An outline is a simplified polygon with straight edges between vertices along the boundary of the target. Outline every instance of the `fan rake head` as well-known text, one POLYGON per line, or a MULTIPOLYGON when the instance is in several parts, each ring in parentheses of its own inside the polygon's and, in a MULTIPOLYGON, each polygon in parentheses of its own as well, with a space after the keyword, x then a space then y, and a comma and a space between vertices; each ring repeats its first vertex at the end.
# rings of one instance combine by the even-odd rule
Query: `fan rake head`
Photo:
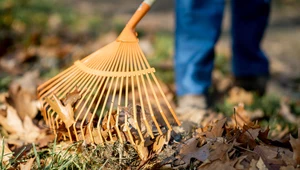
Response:
POLYGON ((99 143, 112 142, 118 140, 121 142, 128 141, 134 144, 137 141, 143 141, 148 136, 153 137, 155 133, 162 134, 167 130, 171 129, 171 122, 175 121, 178 125, 180 124, 157 79, 154 74, 155 69, 150 66, 139 45, 135 30, 136 25, 149 9, 151 4, 144 1, 130 20, 116 41, 113 42, 93 53, 81 60, 74 63, 75 64, 59 74, 38 87, 38 94, 43 106, 42 114, 48 126, 57 134, 66 140, 74 141, 84 140, 90 143, 99 143))

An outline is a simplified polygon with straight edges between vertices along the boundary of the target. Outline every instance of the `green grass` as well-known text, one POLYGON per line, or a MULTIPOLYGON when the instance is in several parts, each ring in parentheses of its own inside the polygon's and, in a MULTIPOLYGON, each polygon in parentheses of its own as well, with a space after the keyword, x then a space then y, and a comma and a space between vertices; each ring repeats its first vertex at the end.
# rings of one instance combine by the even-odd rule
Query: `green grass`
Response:
POLYGON ((26 148, 24 148, 19 154, 14 157, 12 157, 6 165, 2 164, 2 160, 4 155, 4 144, 2 149, 3 151, 0 155, 0 168, 1 170, 13 168, 13 169, 17 168, 20 163, 25 164, 30 158, 34 158, 35 160, 32 166, 32 169, 54 170, 73 169, 83 170, 84 169, 125 169, 130 166, 138 166, 140 161, 137 154, 135 150, 132 145, 126 144, 121 144, 117 142, 113 144, 108 144, 104 146, 97 145, 85 145, 82 141, 71 144, 59 143, 55 141, 46 148, 42 149, 38 149, 34 143, 32 144, 32 148, 27 154, 23 154, 26 148))

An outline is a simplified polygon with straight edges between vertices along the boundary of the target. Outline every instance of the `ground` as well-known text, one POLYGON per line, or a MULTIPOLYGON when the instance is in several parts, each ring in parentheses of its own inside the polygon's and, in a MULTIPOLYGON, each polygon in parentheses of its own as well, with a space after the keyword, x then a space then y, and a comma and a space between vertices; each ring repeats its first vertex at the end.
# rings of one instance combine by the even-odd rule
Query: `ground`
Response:
MULTIPOLYGON (((213 75, 214 86, 210 91, 213 101, 209 109, 211 114, 200 126, 195 126, 191 132, 184 131, 179 127, 174 127, 175 132, 155 136, 147 146, 115 143, 107 146, 98 146, 84 142, 73 143, 63 142, 58 137, 54 142, 54 137, 43 121, 36 96, 36 87, 43 82, 70 66, 74 61, 82 58, 94 51, 115 40, 117 36, 139 4, 139 0, 123 0, 97 1, 93 0, 79 1, 66 0, 62 2, 56 0, 49 2, 45 0, 22 0, 20 4, 17 0, 5 0, 0 3, 0 12, 6 15, 0 16, 0 119, 0 135, 4 140, 0 142, 0 164, 2 169, 10 168, 33 169, 41 168, 46 169, 70 168, 81 169, 131 167, 147 169, 164 168, 191 169, 199 167, 209 169, 223 167, 239 169, 248 168, 259 168, 278 169, 283 166, 293 168, 299 166, 299 134, 297 140, 297 132, 300 120, 300 57, 299 53, 300 37, 300 14, 298 10, 300 3, 295 0, 278 0, 272 2, 272 10, 269 25, 262 46, 271 61, 271 79, 265 96, 261 97, 238 88, 231 88, 230 56, 230 1, 226 1, 226 7, 223 25, 223 31, 216 48, 215 69, 213 75), (222 148, 222 152, 215 149, 222 148)), ((150 63, 157 70, 156 74, 164 83, 164 92, 176 102, 173 67, 174 2, 170 0, 156 1, 153 7, 138 26, 137 30, 140 38, 140 45, 150 63)))

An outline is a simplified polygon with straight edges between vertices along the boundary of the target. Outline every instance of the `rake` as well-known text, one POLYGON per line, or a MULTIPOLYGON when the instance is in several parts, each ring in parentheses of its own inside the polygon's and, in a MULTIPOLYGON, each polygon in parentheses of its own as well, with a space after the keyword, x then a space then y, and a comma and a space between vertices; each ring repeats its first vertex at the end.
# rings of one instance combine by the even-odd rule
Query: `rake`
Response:
POLYGON ((44 119, 51 130, 65 140, 75 141, 84 140, 90 143, 103 144, 109 142, 114 142, 118 140, 122 143, 127 140, 135 145, 137 141, 144 142, 147 137, 154 138, 155 134, 163 135, 168 130, 172 129, 171 124, 176 122, 179 126, 180 123, 159 82, 154 73, 155 69, 150 66, 138 43, 137 33, 135 32, 135 28, 138 23, 149 10, 155 0, 144 0, 139 7, 116 40, 84 58, 75 62, 72 66, 49 80, 38 87, 38 96, 43 105, 42 114, 44 119))

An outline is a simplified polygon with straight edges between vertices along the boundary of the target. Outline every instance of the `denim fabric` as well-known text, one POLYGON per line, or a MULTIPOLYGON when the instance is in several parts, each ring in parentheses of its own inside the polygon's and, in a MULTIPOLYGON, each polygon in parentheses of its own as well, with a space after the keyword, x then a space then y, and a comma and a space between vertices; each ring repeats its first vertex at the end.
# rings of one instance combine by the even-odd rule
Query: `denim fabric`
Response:
MULTIPOLYGON (((213 64, 215 52, 214 47, 220 35, 224 8, 225 3, 224 0, 176 0, 176 14, 175 47, 175 65, 177 92, 179 96, 190 94, 205 94, 211 84, 211 75, 214 64, 213 64)), ((232 18, 232 66, 233 74, 238 77, 243 76, 264 76, 269 74, 269 65, 267 57, 260 48, 260 44, 268 21, 270 9, 270 0, 231 0, 232 18)))

